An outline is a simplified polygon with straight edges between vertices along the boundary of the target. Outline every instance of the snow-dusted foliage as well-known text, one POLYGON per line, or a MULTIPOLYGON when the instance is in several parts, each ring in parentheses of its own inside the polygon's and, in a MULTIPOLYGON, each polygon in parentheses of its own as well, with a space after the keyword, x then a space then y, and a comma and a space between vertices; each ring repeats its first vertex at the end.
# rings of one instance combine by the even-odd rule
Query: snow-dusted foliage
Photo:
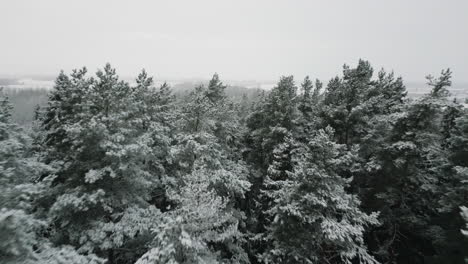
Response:
POLYGON ((275 161, 269 169, 269 176, 265 184, 269 187, 265 194, 271 199, 271 205, 267 213, 272 220, 265 232, 268 248, 261 258, 266 263, 316 263, 339 262, 352 263, 352 259, 357 259, 362 263, 376 263, 375 259, 368 253, 364 241, 364 233, 368 225, 378 225, 377 213, 368 215, 359 210, 360 202, 357 196, 347 193, 345 189, 351 181, 336 174, 340 167, 349 166, 350 158, 346 153, 342 153, 344 146, 338 145, 332 141, 333 130, 329 127, 324 130, 319 130, 305 145, 296 147, 292 152, 292 159, 293 167, 291 171, 286 171, 286 176, 281 179, 275 177, 282 168, 280 160, 284 154, 284 150, 295 144, 290 137, 274 151, 275 161))
POLYGON ((68 246, 54 247, 45 235, 48 221, 35 207, 36 202, 42 198, 47 190, 45 185, 33 182, 42 174, 49 170, 48 166, 39 162, 30 155, 31 139, 19 128, 11 122, 11 107, 7 98, 1 97, 0 106, 0 238, 0 257, 3 263, 36 263, 43 264, 50 263, 54 264, 77 263, 101 263, 105 261, 93 255, 79 255, 74 248, 68 246))
POLYGON ((137 263, 141 264, 152 263, 244 263, 248 262, 247 256, 242 248, 242 244, 245 240, 244 236, 239 230, 240 222, 238 212, 229 208, 229 198, 218 195, 210 182, 211 175, 209 170, 199 169, 186 176, 182 187, 178 190, 171 191, 175 207, 164 215, 157 227, 153 228, 154 239, 151 243, 151 249, 141 257, 137 263))
POLYGON ((360 59, 356 67, 344 66, 342 75, 332 79, 325 85, 306 76, 298 88, 292 76, 281 77, 273 90, 228 97, 230 87, 222 82, 218 74, 186 93, 173 94, 168 84, 156 88, 153 80, 144 69, 131 84, 121 80, 109 63, 92 77, 85 68, 58 75, 47 104, 35 109, 33 129, 26 132, 11 121, 12 107, 6 98, 0 96, 0 263, 50 264, 83 263, 101 264, 218 263, 463 263, 466 249, 463 238, 466 234, 468 182, 468 113, 456 99, 450 99, 451 71, 445 69, 439 77, 427 77, 431 92, 419 99, 407 99, 403 79, 381 69, 376 75, 369 62, 360 59))
POLYGON ((44 153, 45 159, 54 169, 54 173, 47 176, 51 182, 48 194, 51 201, 46 209, 55 229, 53 236, 57 243, 70 243, 83 252, 98 252, 107 251, 110 258, 120 258, 123 253, 113 249, 130 246, 142 236, 141 232, 125 230, 119 222, 128 220, 127 213, 139 211, 135 208, 147 209, 155 191, 162 185, 166 176, 163 166, 169 143, 168 132, 164 123, 166 117, 162 108, 167 102, 161 103, 166 92, 164 86, 158 91, 152 85, 152 80, 143 71, 138 78, 136 88, 120 80, 113 69, 107 64, 103 71, 97 71, 97 78, 85 78, 86 69, 75 71, 70 78, 65 75, 60 75, 45 112, 43 124, 45 132, 44 153))

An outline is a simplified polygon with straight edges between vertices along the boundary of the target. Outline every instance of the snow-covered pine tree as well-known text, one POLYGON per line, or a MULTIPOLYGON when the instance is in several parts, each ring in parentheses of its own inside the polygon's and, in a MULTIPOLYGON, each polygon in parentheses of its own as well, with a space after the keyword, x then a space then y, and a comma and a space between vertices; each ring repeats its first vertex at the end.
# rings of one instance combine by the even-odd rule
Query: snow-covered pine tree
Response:
POLYGON ((121 258, 130 259, 138 257, 139 250, 133 250, 133 256, 128 256, 128 248, 134 247, 133 240, 140 239, 146 227, 130 223, 134 218, 124 216, 148 208, 151 196, 160 183, 157 175, 153 175, 147 164, 149 160, 154 161, 154 138, 149 130, 151 126, 147 102, 144 98, 150 81, 142 77, 138 87, 134 88, 119 79, 115 70, 108 64, 96 73, 97 78, 85 78, 83 74, 73 74, 71 79, 61 74, 51 95, 58 94, 57 99, 52 100, 45 112, 50 118, 45 118, 44 127, 46 135, 45 157, 54 157, 52 164, 56 172, 48 177, 53 180, 48 193, 51 200, 46 208, 54 229, 53 238, 56 244, 71 244, 83 252, 94 252, 108 259, 109 263, 118 263, 121 258), (127 221, 128 228, 121 228, 121 221, 127 221), (60 137, 53 137, 58 130, 60 137), (66 148, 62 147, 63 142, 67 142, 66 148), (61 155, 54 155, 58 150, 61 155))
POLYGON ((467 204, 466 198, 468 194, 468 116, 468 112, 465 110, 460 110, 456 113, 460 117, 455 118, 453 127, 450 131, 450 136, 447 141, 447 147, 449 155, 450 167, 451 168, 450 173, 449 183, 446 187, 441 200, 442 204, 449 211, 460 206, 466 206, 467 204))
MULTIPOLYGON (((353 259, 361 263, 377 263, 367 251, 364 241, 364 233, 368 225, 378 225, 377 213, 365 214, 359 208, 360 202, 357 196, 348 193, 345 189, 351 181, 338 175, 337 171, 344 166, 349 166, 350 156, 343 145, 338 145, 332 141, 333 135, 333 130, 329 127, 324 130, 320 130, 313 135, 307 144, 299 144, 289 137, 283 145, 283 149, 290 149, 285 145, 298 145, 291 154, 293 167, 290 171, 286 171, 287 177, 280 179, 272 179, 268 178, 266 184, 272 186, 265 194, 270 198, 272 205, 266 212, 271 220, 268 225, 265 234, 267 248, 261 259, 266 263, 352 263, 353 259)), ((275 151, 276 160, 281 158, 283 151, 275 151)), ((279 163, 274 162, 269 170, 276 170, 279 163)))
MULTIPOLYGON (((240 157, 239 144, 239 128, 234 106, 226 97, 224 92, 225 86, 220 81, 218 76, 214 75, 208 86, 199 85, 185 100, 181 112, 181 121, 178 125, 170 155, 172 159, 172 167, 171 172, 176 180, 167 196, 171 206, 165 214, 165 219, 172 224, 163 228, 172 228, 175 233, 163 239, 179 239, 177 234, 184 228, 186 235, 193 238, 195 243, 203 245, 204 253, 198 252, 190 253, 193 249, 186 248, 187 252, 182 251, 177 254, 195 254, 185 261, 195 261, 192 257, 199 256, 202 260, 210 254, 211 261, 228 262, 247 262, 243 246, 245 240, 244 235, 240 232, 245 216, 238 208, 238 201, 243 198, 250 185, 247 179, 247 170, 240 157), (197 221, 200 226, 184 227, 193 215, 201 219, 197 221), (230 225, 229 230, 222 231, 224 225, 230 225), (200 208, 192 204, 197 200, 200 208), (212 211, 208 212, 202 212, 210 207, 212 211), (211 234, 218 234, 219 238, 214 238, 211 234), (215 221, 214 216, 222 218, 215 221), (196 186, 205 186, 203 190, 196 186), (191 198, 183 198, 188 194, 191 198)), ((151 261, 170 261, 159 253, 165 243, 156 235, 152 250, 148 254, 159 254, 157 258, 153 256, 151 261)), ((167 256, 172 260, 181 258, 167 256)), ((173 243, 180 243, 174 240, 173 243)))
POLYGON ((362 104, 368 93, 371 86, 371 78, 373 73, 373 69, 367 61, 360 60, 356 68, 351 68, 346 65, 343 68, 343 78, 336 77, 329 82, 324 97, 324 106, 321 115, 324 123, 323 127, 330 125, 335 131, 335 136, 338 143, 347 145, 349 149, 362 135, 362 127, 367 120, 367 109, 363 108, 362 104))
MULTIPOLYGON (((386 73, 383 69, 378 73, 377 78, 373 79, 373 70, 368 62, 360 60, 356 68, 344 67, 343 78, 337 77, 331 80, 324 95, 323 104, 320 112, 322 127, 330 126, 335 129, 335 140, 339 143, 346 144, 349 150, 353 152, 358 157, 353 164, 339 173, 342 177, 354 177, 349 189, 353 194, 358 194, 363 203, 361 208, 366 208, 366 212, 383 210, 376 202, 375 195, 387 183, 381 179, 382 167, 376 153, 386 153, 386 146, 389 132, 393 129, 394 125, 403 115, 406 100, 406 89, 401 78, 395 78, 394 73, 386 73)), ((372 233, 366 237, 372 248, 378 254, 386 254, 390 252, 388 245, 379 238, 382 233, 391 240, 394 230, 389 225, 384 228, 378 227, 368 229, 372 233)))
POLYGON ((70 139, 66 136, 65 127, 70 124, 77 122, 80 117, 79 114, 82 112, 84 96, 90 85, 91 80, 85 78, 87 71, 86 67, 78 70, 74 70, 69 78, 62 70, 56 79, 53 90, 50 92, 47 109, 44 113, 42 125, 46 133, 44 133, 44 141, 40 146, 46 149, 45 154, 45 160, 48 164, 60 158, 63 154, 70 151, 71 146, 70 139))
POLYGON ((227 86, 222 83, 219 78, 219 74, 215 73, 210 81, 209 81, 205 95, 209 100, 212 104, 217 104, 221 102, 226 98, 225 91, 225 90, 227 86))
POLYGON ((147 142, 148 146, 151 150, 150 155, 145 158, 142 165, 153 177, 154 184, 154 188, 151 193, 151 203, 164 211, 167 206, 167 197, 165 190, 168 186, 174 183, 175 178, 171 171, 172 167, 171 142, 174 138, 175 125, 174 122, 177 114, 174 103, 174 98, 170 86, 164 83, 157 89, 151 76, 150 78, 144 69, 138 76, 136 80, 136 86, 132 87, 135 97, 133 101, 142 103, 133 106, 134 115, 139 117, 138 122, 133 125, 141 131, 141 138, 147 138, 147 142))
POLYGON ((321 108, 322 101, 322 95, 321 91, 322 87, 322 83, 317 79, 315 82, 315 88, 309 77, 307 75, 301 85, 301 89, 302 93, 297 97, 299 97, 298 104, 298 109, 300 114, 297 118, 296 122, 297 130, 298 135, 297 135, 296 139, 304 142, 308 135, 314 131, 320 128, 321 123, 322 123, 319 117, 319 112, 321 108))
POLYGON ((395 78, 393 73, 387 74, 383 69, 379 72, 376 80, 372 80, 373 70, 368 61, 360 60, 355 69, 345 65, 342 78, 337 77, 331 80, 328 85, 324 97, 324 105, 321 110, 321 115, 323 124, 322 127, 330 126, 334 128, 337 142, 345 144, 351 149, 352 146, 360 143, 362 139, 366 137, 373 121, 372 119, 377 116, 397 112, 401 106, 406 96, 406 90, 401 78, 395 78))
POLYGON ((447 70, 442 72, 441 77, 436 80, 430 77, 428 82, 433 88, 431 92, 422 98, 408 104, 391 114, 381 116, 369 135, 361 145, 361 156, 367 161, 364 167, 369 176, 366 184, 360 185, 367 188, 366 207, 381 211, 381 217, 382 227, 373 231, 372 243, 381 261, 397 261, 401 260, 395 251, 414 262, 422 262, 422 256, 443 254, 448 242, 446 236, 451 220, 443 221, 448 204, 441 202, 454 179, 450 171, 449 152, 444 146, 446 141, 443 130, 444 111, 449 107, 457 107, 447 99, 448 92, 447 88, 450 83, 451 72, 447 70), (411 243, 416 246, 408 248, 405 243, 411 243))
POLYGON ((50 170, 47 166, 37 161, 35 157, 31 156, 31 145, 32 141, 11 119, 11 113, 12 107, 7 98, 0 95, 0 238, 0 256, 2 263, 9 264, 18 263, 31 264, 35 263, 42 264, 91 263, 96 264, 103 263, 103 260, 93 255, 80 255, 71 246, 53 247, 47 238, 45 237, 47 222, 40 210, 36 209, 36 201, 41 199, 44 195, 46 185, 35 182, 41 174, 50 170))
POLYGON ((205 168, 200 168, 183 177, 183 185, 170 191, 175 207, 166 212, 155 228, 153 228, 154 238, 150 244, 152 248, 138 260, 136 264, 179 263, 248 263, 248 258, 241 246, 245 238, 239 229, 240 222, 239 217, 232 208, 230 197, 220 195, 217 186, 213 184, 213 171, 205 168))
POLYGON ((255 260, 263 251, 267 246, 265 242, 260 239, 267 232, 264 227, 268 225, 270 220, 265 213, 271 206, 271 199, 267 194, 271 191, 273 184, 265 184, 266 179, 277 180, 286 180, 292 168, 291 153, 295 146, 286 143, 287 139, 297 137, 298 98, 297 93, 297 88, 294 82, 293 76, 287 76, 280 79, 278 83, 269 94, 265 95, 256 105, 253 112, 248 116, 247 123, 248 132, 245 139, 247 147, 246 155, 248 163, 251 165, 253 177, 250 178, 252 186, 246 201, 245 210, 251 219, 248 224, 248 229, 253 235, 251 239, 250 257, 255 260))
POLYGON ((35 229, 39 229, 43 223, 30 214, 31 208, 31 200, 38 191, 38 187, 32 184, 33 176, 37 175, 36 170, 40 171, 41 167, 31 159, 27 159, 27 146, 29 138, 12 122, 11 117, 12 107, 7 97, 3 97, 0 93, 0 204, 0 234, 2 238, 0 244, 0 255, 3 261, 7 263, 16 263, 22 261, 32 263, 36 255, 33 248, 38 245, 38 240, 35 229))
POLYGON ((307 75, 301 85, 301 93, 300 100, 298 108, 302 113, 303 115, 308 116, 312 110, 313 109, 312 100, 312 94, 313 84, 309 77, 307 75))
POLYGON ((275 147, 283 142, 283 138, 289 133, 295 133, 296 128, 295 123, 297 116, 297 88, 294 82, 293 76, 281 77, 278 83, 257 105, 249 117, 247 121, 248 132, 245 140, 249 147, 247 159, 251 161, 260 169, 265 173, 269 166, 273 158, 273 151, 275 147))

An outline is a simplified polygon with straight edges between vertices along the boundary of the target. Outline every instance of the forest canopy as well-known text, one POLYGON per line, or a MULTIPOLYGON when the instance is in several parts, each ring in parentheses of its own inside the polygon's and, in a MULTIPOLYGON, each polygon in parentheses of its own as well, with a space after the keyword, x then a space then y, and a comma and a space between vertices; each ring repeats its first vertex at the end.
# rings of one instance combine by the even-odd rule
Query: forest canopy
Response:
POLYGON ((227 92, 227 86, 218 74, 214 74, 208 83, 197 85, 188 92, 176 94, 167 83, 156 86, 152 77, 143 69, 132 84, 122 80, 109 63, 92 75, 84 68, 59 73, 53 87, 30 114, 33 118, 31 129, 24 130, 12 117, 13 106, 6 93, 0 93, 0 263, 107 263, 111 264, 208 263, 463 263, 468 254, 465 238, 468 218, 467 200, 468 158, 468 113, 461 103, 450 97, 451 69, 442 70, 440 75, 426 77, 430 92, 420 98, 410 99, 402 78, 384 70, 375 72, 368 61, 360 60, 355 67, 344 65, 342 73, 326 82, 306 77, 300 81, 284 75, 270 91, 227 92))

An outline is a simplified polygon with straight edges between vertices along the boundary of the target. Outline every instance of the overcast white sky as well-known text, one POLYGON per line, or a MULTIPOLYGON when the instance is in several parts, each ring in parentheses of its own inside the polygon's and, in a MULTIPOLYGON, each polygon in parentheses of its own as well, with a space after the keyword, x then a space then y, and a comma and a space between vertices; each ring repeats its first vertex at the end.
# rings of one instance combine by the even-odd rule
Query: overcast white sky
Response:
POLYGON ((45 0, 1 0, 0 7, 0 75, 37 74, 57 74, 60 69, 68 70, 86 65, 92 72, 110 61, 121 75, 136 75, 143 67, 156 77, 167 78, 194 77, 208 78, 217 71, 223 79, 240 80, 244 79, 275 80, 281 75, 292 74, 300 78, 307 74, 315 78, 328 79, 340 72, 344 63, 355 64, 359 58, 369 59, 375 68, 385 67, 410 81, 424 81, 424 76, 430 73, 438 74, 442 68, 452 67, 456 81, 468 82, 468 0, 387 0, 325 0, 321 1, 303 0, 276 1, 266 0, 161 1, 45 0))

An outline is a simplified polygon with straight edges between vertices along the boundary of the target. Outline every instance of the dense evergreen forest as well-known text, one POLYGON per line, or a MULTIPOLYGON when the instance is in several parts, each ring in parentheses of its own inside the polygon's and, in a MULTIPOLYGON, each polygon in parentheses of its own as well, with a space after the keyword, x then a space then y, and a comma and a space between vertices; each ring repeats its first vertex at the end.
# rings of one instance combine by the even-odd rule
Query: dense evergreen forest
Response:
MULTIPOLYGON (((1 93, 8 98, 13 108, 11 112, 11 117, 13 121, 23 128, 27 130, 31 129, 35 116, 36 109, 46 106, 50 89, 46 87, 32 88, 26 86, 23 88, 6 85, 3 88, 1 93)), ((240 86, 235 86, 227 85, 225 90, 226 96, 230 98, 231 101, 238 103, 244 100, 244 102, 251 103, 264 91, 258 88, 248 88, 240 86)), ((171 87, 171 91, 175 98, 178 99, 183 98, 190 95, 191 90, 196 86, 203 84, 205 85, 209 82, 198 81, 200 82, 193 81, 189 82, 174 83, 171 87)), ((0 78, 0 88, 2 88, 2 83, 0 78)))
POLYGON ((444 69, 438 77, 428 76, 429 93, 419 99, 408 99, 403 79, 385 71, 374 72, 369 62, 360 60, 355 68, 344 65, 342 74, 325 83, 313 79, 294 80, 293 76, 281 77, 274 89, 249 96, 227 96, 225 86, 216 73, 208 83, 197 86, 183 96, 176 96, 169 85, 155 86, 152 78, 143 70, 132 84, 120 80, 115 70, 108 64, 94 75, 87 73, 86 67, 67 74, 60 72, 44 105, 34 110, 32 129, 24 130, 12 120, 12 105, 7 96, 1 96, 0 104, 0 263, 107 263, 111 264, 204 263, 463 263, 468 254, 464 228, 468 219, 467 197, 468 191, 468 113, 457 100, 448 99, 452 71, 444 69))

